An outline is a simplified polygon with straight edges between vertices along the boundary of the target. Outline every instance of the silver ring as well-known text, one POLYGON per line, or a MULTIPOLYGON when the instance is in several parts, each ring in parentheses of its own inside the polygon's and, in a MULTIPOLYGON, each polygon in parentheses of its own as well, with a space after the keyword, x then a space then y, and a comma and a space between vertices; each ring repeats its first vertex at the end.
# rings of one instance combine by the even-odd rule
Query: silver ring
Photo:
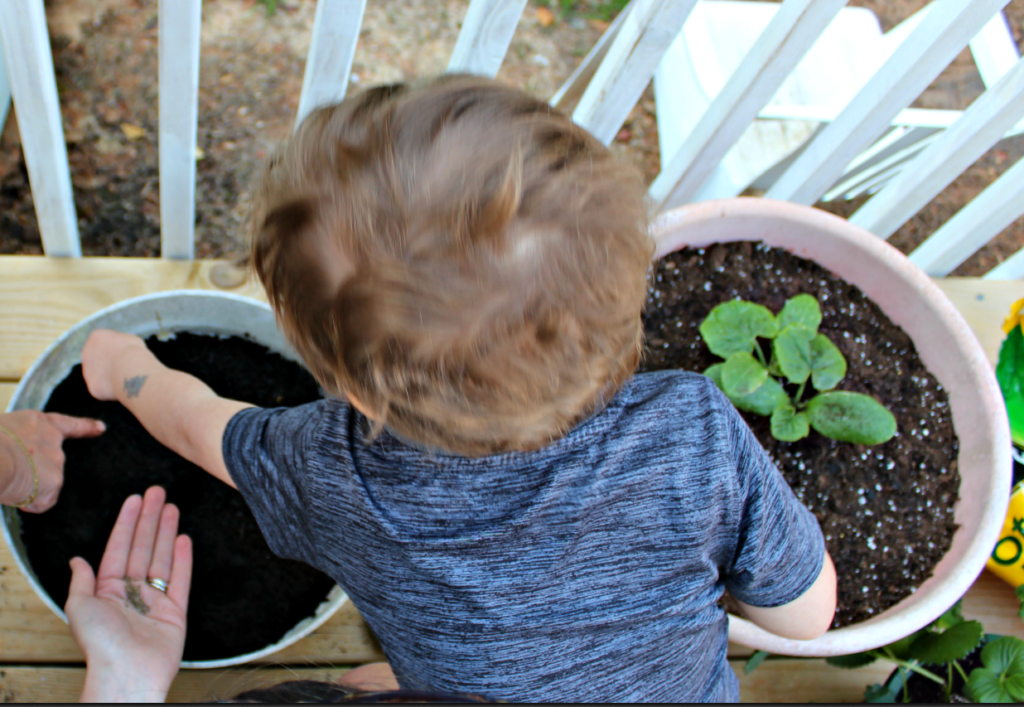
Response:
POLYGON ((148 578, 147 583, 152 587, 164 593, 166 593, 168 587, 167 583, 163 580, 158 578, 148 578))

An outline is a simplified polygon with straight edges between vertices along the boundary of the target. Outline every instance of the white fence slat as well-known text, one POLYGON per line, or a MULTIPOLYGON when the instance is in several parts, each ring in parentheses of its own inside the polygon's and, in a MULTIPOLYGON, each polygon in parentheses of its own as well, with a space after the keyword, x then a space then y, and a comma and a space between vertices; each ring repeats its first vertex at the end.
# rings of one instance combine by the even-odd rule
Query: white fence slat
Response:
POLYGON ((8 78, 6 62, 4 58, 4 54, 2 38, 2 32, 0 32, 0 131, 2 131, 6 121, 11 100, 11 96, 10 83, 8 78))
POLYGON ((679 204, 690 201, 756 116, 759 110, 770 100, 827 26, 845 5, 847 0, 785 0, 769 24, 650 188, 649 192, 655 204, 655 211, 661 211, 668 203, 679 204))
POLYGON ((81 253, 68 161, 43 0, 0 0, 0 24, 9 79, 17 114, 19 130, 44 250, 47 255, 79 257, 81 253))
POLYGON ((613 139, 652 78, 657 65, 678 33, 697 0, 638 0, 623 21, 622 26, 573 113, 572 118, 577 124, 587 129, 606 145, 613 139))
POLYGON ((976 100, 953 126, 938 136, 926 149, 880 192, 849 218, 850 222, 869 230, 883 238, 889 237, 1002 137, 1005 132, 1024 114, 1024 60, 1021 60, 993 87, 976 100))
POLYGON ((451 73, 469 73, 493 78, 498 73, 518 24, 527 0, 472 0, 458 37, 447 71, 451 73))
POLYGON ((582 96, 621 28, 625 20, 638 0, 630 0, 630 2, 616 17, 570 76, 552 97, 549 102, 554 108, 565 111, 582 96))
POLYGON ((161 232, 161 257, 169 259, 192 259, 194 254, 195 191, 201 16, 201 0, 160 0, 158 21, 159 47, 159 181, 161 232))
POLYGON ((984 275, 983 279, 1005 280, 1018 279, 1024 278, 1024 249, 1018 251, 998 266, 994 268, 984 275))
POLYGON ((947 275, 995 236, 1024 213, 1024 160, 1022 158, 993 183, 958 212, 910 255, 909 259, 934 278, 947 275))
POLYGON ((990 88, 1017 63, 1020 56, 1004 13, 1000 12, 990 20, 970 43, 970 48, 976 65, 986 88, 990 88))
POLYGON ((928 13, 830 125, 826 127, 765 195, 770 198, 812 205, 839 178, 847 164, 862 150, 884 132, 894 117, 927 87, 930 82, 948 65, 990 18, 1007 4, 1008 0, 934 0, 928 13))
POLYGON ((299 106, 296 118, 296 128, 311 111, 320 106, 340 102, 345 97, 367 0, 318 0, 315 16, 311 42, 307 57, 299 106))

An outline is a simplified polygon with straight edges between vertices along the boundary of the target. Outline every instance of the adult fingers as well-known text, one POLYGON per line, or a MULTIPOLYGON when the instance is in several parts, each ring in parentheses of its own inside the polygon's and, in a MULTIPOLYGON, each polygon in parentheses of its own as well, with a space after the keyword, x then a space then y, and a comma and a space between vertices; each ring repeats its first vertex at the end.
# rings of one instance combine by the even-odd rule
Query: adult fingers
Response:
POLYGON ((93 596, 95 593, 95 576, 89 563, 81 557, 73 557, 70 562, 72 574, 69 590, 69 599, 74 596, 93 596))
POLYGON ((123 505, 109 539, 96 575, 99 579, 110 578, 120 579, 126 576, 126 570, 134 533, 142 508, 142 498, 136 494, 128 497, 123 505))
POLYGON ((166 504, 163 509, 161 516, 152 558, 148 571, 147 578, 158 579, 168 582, 171 572, 174 548, 179 518, 179 512, 176 506, 172 504, 166 504))
POLYGON ((176 539, 174 544, 173 561, 167 595, 173 602, 183 610, 187 610, 191 579, 193 559, 192 552, 192 543, 190 537, 186 535, 179 535, 176 539))
POLYGON ((138 579, 145 580, 150 566, 156 538, 166 494, 163 488, 158 486, 152 486, 144 493, 142 510, 133 537, 127 567, 126 576, 138 579))
POLYGON ((56 413, 46 413, 46 419, 52 425, 66 438, 77 438, 94 437, 103 433, 107 427, 102 421, 89 418, 74 417, 56 413))

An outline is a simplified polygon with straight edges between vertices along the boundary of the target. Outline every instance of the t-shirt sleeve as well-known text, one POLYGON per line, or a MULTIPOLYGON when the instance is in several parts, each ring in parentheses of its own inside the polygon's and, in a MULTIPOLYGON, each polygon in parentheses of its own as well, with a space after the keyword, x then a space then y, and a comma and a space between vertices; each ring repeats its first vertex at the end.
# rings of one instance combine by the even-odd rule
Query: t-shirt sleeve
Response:
POLYGON ((228 422, 223 439, 223 454, 227 469, 253 514, 271 550, 280 557, 316 564, 317 550, 311 527, 305 460, 320 418, 322 401, 293 408, 248 408, 239 412, 228 422))
POLYGON ((727 573, 726 587, 733 596, 748 605, 766 608, 780 606, 796 599, 808 590, 817 578, 823 565, 825 549, 824 539, 817 520, 795 496, 790 487, 735 408, 722 395, 721 400, 726 411, 731 446, 741 489, 739 496, 743 503, 737 546, 732 565, 727 573))

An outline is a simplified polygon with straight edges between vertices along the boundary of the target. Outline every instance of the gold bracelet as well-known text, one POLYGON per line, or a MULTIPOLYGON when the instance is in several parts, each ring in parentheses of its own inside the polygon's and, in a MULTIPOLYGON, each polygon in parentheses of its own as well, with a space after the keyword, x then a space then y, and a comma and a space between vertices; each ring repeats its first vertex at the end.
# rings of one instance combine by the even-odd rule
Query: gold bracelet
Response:
POLYGON ((32 491, 28 498, 24 502, 17 504, 11 504, 18 508, 25 508, 35 501, 39 491, 40 481, 34 461, 31 455, 22 441, 12 432, 0 425, 0 431, 12 439, 18 446, 24 454, 29 464, 33 479, 33 486, 32 491))

